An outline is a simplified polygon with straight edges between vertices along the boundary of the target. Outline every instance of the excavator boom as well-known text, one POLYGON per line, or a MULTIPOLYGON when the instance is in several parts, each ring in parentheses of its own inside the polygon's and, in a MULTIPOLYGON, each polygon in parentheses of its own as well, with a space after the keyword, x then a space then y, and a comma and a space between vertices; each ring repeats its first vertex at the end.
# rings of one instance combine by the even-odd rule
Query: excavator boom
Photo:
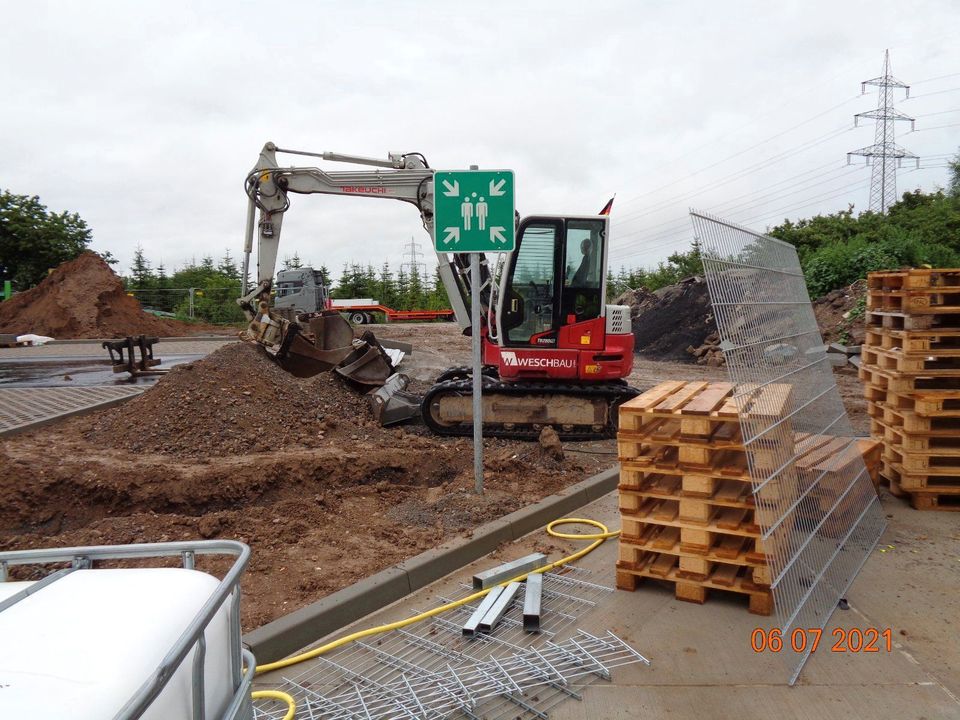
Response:
MULTIPOLYGON (((553 425, 563 438, 608 437, 615 426, 617 405, 637 393, 622 381, 632 367, 633 338, 627 309, 604 304, 609 224, 605 212, 598 216, 536 216, 517 221, 517 247, 493 274, 485 256, 480 257, 481 328, 470 327, 470 254, 438 252, 438 270, 457 320, 465 334, 480 333, 485 367, 485 433, 505 437, 534 437, 544 425, 553 425)), ((272 349, 283 364, 298 374, 313 374, 335 365, 338 373, 359 372, 385 356, 371 337, 370 347, 351 356, 323 339, 343 335, 330 329, 339 321, 329 312, 309 336, 301 326, 271 312, 270 301, 283 218, 290 205, 290 194, 322 194, 398 200, 416 207, 426 232, 434 232, 434 171, 421 153, 389 153, 386 159, 283 149, 267 142, 245 183, 248 205, 244 258, 245 278, 256 237, 258 249, 256 287, 246 288, 238 301, 250 321, 246 336, 272 349), (332 171, 311 166, 281 167, 276 160, 279 152, 362 166, 359 170, 332 171)), ((420 411, 428 426, 439 434, 464 435, 472 431, 469 373, 454 369, 442 376, 421 402, 420 411)), ((402 418, 390 401, 400 397, 403 382, 387 383, 377 394, 376 414, 382 418, 402 418)), ((379 368, 370 374, 380 386, 386 378, 379 368)), ((407 393, 404 408, 413 407, 407 393)))

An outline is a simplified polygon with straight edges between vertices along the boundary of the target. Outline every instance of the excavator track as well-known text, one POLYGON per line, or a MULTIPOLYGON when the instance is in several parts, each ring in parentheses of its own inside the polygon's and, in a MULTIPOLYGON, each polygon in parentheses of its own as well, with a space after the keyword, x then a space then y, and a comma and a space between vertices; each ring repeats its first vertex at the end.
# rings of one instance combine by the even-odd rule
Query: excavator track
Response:
MULTIPOLYGON (((587 385, 555 382, 535 382, 529 381, 505 382, 483 372, 484 424, 483 433, 485 437, 536 440, 544 426, 551 425, 563 441, 586 441, 614 437, 617 429, 617 407, 641 392, 622 381, 587 385), (501 402, 508 397, 512 402, 501 402)), ((423 422, 436 434, 448 436, 472 436, 472 377, 463 377, 465 368, 455 368, 442 374, 440 378, 452 376, 456 378, 438 382, 425 395, 420 405, 423 422)))

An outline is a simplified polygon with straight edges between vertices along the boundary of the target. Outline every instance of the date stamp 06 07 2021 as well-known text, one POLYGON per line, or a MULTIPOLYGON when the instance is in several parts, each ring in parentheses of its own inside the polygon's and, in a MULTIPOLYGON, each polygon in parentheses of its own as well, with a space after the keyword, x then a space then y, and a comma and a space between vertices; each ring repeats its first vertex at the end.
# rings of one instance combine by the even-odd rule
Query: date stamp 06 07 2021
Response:
POLYGON ((881 630, 876 628, 836 628, 825 637, 822 628, 795 628, 786 638, 778 627, 769 629, 759 628, 754 629, 750 637, 751 647, 755 653, 768 652, 777 653, 787 651, 799 653, 816 652, 821 646, 821 639, 825 649, 828 645, 831 652, 847 653, 859 653, 892 652, 892 629, 886 628, 881 630))

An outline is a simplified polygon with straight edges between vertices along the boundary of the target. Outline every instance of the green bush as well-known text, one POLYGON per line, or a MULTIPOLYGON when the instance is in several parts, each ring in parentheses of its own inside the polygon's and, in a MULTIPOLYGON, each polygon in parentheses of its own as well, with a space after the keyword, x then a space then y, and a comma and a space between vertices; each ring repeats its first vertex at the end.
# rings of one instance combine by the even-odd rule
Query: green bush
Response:
POLYGON ((925 243, 910 237, 903 231, 893 228, 885 228, 880 239, 871 239, 861 234, 848 240, 822 246, 813 252, 807 253, 803 261, 803 268, 811 297, 819 297, 835 289, 847 286, 873 271, 898 268, 908 266, 956 267, 960 261, 960 253, 945 245, 925 243))

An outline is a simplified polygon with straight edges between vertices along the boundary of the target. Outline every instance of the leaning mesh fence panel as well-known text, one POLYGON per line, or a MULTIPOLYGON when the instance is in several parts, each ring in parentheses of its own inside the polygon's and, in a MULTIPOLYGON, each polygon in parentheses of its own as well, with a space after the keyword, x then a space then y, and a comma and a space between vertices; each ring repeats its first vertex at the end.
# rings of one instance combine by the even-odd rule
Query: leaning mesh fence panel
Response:
MULTIPOLYGON (((885 526, 884 514, 858 448, 811 305, 795 248, 787 243, 698 212, 691 212, 695 235, 700 244, 704 270, 738 412, 754 494, 756 522, 761 531, 757 546, 768 558, 777 625, 787 639, 795 629, 823 628, 876 544, 885 526)), ((790 684, 795 682, 810 653, 809 646, 798 652, 783 653, 789 662, 790 684)))

